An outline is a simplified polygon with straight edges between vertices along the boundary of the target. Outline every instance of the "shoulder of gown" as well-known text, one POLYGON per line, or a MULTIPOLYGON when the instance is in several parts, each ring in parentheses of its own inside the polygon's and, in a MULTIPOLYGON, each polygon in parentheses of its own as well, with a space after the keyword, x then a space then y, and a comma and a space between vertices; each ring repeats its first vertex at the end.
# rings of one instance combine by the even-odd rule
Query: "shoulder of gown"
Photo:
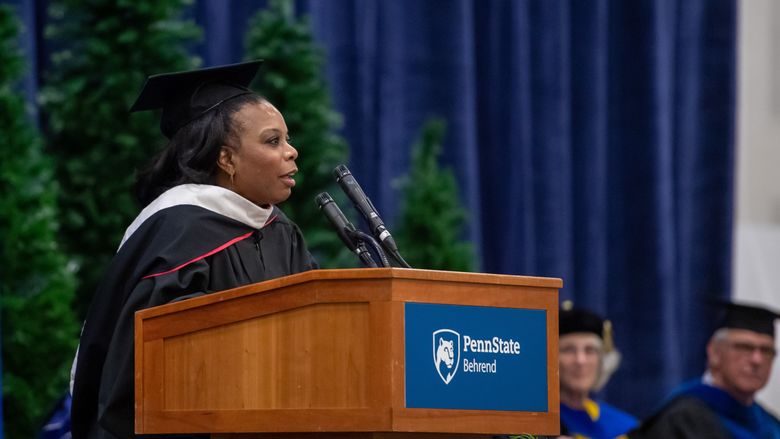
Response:
POLYGON ((628 433, 629 439, 648 439, 657 438, 680 439, 705 437, 712 439, 731 439, 731 436, 723 426, 714 412, 703 402, 696 397, 682 395, 671 400, 652 416, 642 422, 638 428, 628 433))

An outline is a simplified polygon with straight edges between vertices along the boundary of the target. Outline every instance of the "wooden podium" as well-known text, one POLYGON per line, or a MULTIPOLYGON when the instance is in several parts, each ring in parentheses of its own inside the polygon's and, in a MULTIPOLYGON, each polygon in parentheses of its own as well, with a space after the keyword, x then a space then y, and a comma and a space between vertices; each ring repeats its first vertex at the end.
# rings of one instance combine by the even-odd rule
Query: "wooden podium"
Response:
MULTIPOLYGON (((558 349, 558 290, 562 285, 561 279, 389 268, 311 271, 140 311, 135 314, 135 430, 137 434, 210 433, 213 438, 326 437, 465 437, 493 434, 558 434, 559 424, 558 349), (546 340, 542 340, 542 380, 546 410, 532 411, 429 408, 407 407, 405 311, 410 304, 454 305, 461 310, 524 309, 542 313, 546 340)), ((465 380, 467 370, 461 370, 454 380, 465 380)), ((528 395, 507 395, 521 399, 528 395)))

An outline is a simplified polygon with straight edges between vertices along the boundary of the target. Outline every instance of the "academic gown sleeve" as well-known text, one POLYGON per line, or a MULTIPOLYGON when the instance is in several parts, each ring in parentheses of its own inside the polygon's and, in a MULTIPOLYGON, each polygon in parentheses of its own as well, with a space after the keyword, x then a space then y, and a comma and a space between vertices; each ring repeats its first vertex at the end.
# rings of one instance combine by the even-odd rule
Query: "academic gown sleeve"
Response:
MULTIPOLYGON (((259 230, 251 230, 239 236, 245 236, 205 257, 190 259, 193 255, 182 255, 184 264, 172 264, 176 269, 158 266, 133 285, 122 304, 113 326, 109 330, 111 335, 106 345, 102 368, 93 369, 101 371, 98 383, 87 383, 98 390, 95 418, 87 426, 87 438, 133 438, 134 432, 134 313, 138 310, 164 304, 185 296, 210 293, 317 268, 317 264, 308 252, 298 228, 279 212, 276 220, 259 230)), ((95 354, 94 350, 88 358, 90 362, 100 361, 100 354, 95 354)), ((82 358, 80 354, 77 370, 77 385, 82 358)), ((238 230, 229 232, 236 235, 245 231, 238 230)), ((107 291, 99 290, 97 294, 111 294, 107 291)), ((74 393, 74 402, 78 400, 78 393, 74 393)), ((91 328, 91 332, 97 332, 100 328, 91 328)))
POLYGON ((107 352, 99 387, 99 404, 98 413, 99 425, 94 425, 97 430, 109 430, 115 436, 109 436, 99 431, 94 432, 94 438, 133 438, 134 428, 134 314, 138 310, 166 303, 183 294, 204 291, 209 275, 209 265, 204 261, 193 264, 174 274, 143 280, 133 290, 121 312, 107 352))

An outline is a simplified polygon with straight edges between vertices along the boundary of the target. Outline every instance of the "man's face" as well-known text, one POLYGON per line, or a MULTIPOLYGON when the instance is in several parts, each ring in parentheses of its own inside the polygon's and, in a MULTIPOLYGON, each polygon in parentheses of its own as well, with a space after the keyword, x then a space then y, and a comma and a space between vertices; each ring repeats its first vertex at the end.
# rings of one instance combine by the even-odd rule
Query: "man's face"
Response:
POLYGON ((572 333, 561 336, 559 340, 559 360, 560 382, 563 393, 564 392, 585 396, 594 386, 598 377, 602 347, 601 339, 597 335, 589 333, 572 333))
POLYGON ((755 393, 766 385, 771 371, 772 363, 776 353, 774 342, 774 338, 768 335, 742 329, 729 329, 719 336, 715 336, 709 343, 707 348, 709 367, 712 374, 714 384, 744 403, 751 403, 755 393))

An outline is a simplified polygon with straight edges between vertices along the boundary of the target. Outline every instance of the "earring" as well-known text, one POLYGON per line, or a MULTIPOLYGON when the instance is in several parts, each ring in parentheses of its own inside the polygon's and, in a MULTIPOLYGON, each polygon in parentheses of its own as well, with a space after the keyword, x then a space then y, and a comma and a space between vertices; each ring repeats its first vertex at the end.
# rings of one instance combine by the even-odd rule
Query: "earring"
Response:
POLYGON ((230 176, 231 187, 234 187, 234 172, 232 172, 231 171, 230 176))

